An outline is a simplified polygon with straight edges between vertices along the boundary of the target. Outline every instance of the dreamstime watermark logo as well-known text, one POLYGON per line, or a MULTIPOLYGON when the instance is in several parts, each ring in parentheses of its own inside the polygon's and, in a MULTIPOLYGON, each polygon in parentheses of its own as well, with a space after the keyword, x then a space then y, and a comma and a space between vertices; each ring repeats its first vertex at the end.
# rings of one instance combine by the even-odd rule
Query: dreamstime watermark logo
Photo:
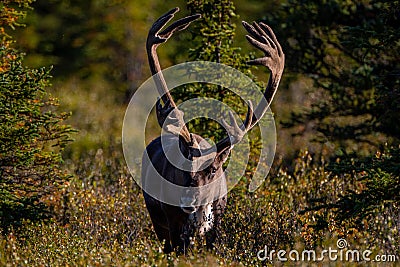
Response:
MULTIPOLYGON (((151 77, 139 87, 131 99, 126 111, 123 125, 122 138, 123 150, 126 162, 131 173, 138 185, 148 194, 154 198, 165 203, 177 206, 181 205, 181 196, 188 195, 188 193, 194 195, 204 195, 201 199, 197 200, 197 205, 203 205, 211 202, 221 197, 234 187, 243 175, 249 158, 250 150, 249 140, 245 137, 241 142, 232 148, 229 163, 224 172, 227 182, 218 179, 212 183, 196 188, 179 186, 170 182, 159 175, 154 166, 150 166, 151 181, 148 185, 141 180, 138 170, 142 157, 149 162, 148 156, 145 150, 145 129, 151 112, 154 107, 159 96, 153 77, 151 77), (212 189, 215 193, 216 187, 219 193, 215 194, 208 194, 212 189), (226 188, 221 190, 221 185, 226 188)), ((236 94, 246 103, 249 99, 255 104, 262 102, 267 103, 261 90, 249 77, 237 70, 226 65, 210 62, 196 61, 175 65, 162 71, 168 88, 171 91, 180 86, 195 83, 202 83, 220 86, 236 94)), ((260 120, 258 124, 261 135, 261 150, 256 169, 251 179, 249 190, 254 191, 262 184, 270 169, 275 154, 276 142, 276 132, 274 119, 272 113, 269 109, 261 114, 261 110, 254 109, 254 115, 260 120)), ((241 119, 232 108, 213 98, 193 98, 178 104, 178 109, 183 111, 185 123, 197 118, 207 118, 221 123, 223 119, 230 121, 226 116, 231 111, 240 126, 241 119)), ((177 138, 171 138, 167 133, 162 133, 161 142, 167 158, 174 167, 186 171, 187 160, 181 153, 177 138), (175 141, 173 155, 170 159, 165 149, 165 142, 170 149, 172 141, 175 141)))
POLYGON ((345 239, 338 239, 336 243, 336 248, 328 247, 328 249, 323 249, 319 251, 313 250, 307 250, 305 249, 301 251, 295 249, 288 252, 287 250, 271 250, 269 251, 267 246, 257 252, 257 259, 261 261, 268 261, 272 262, 276 261, 283 262, 291 261, 296 262, 313 262, 332 261, 355 262, 396 262, 396 256, 391 254, 380 254, 372 256, 373 252, 370 250, 364 250, 350 249, 348 243, 345 239))

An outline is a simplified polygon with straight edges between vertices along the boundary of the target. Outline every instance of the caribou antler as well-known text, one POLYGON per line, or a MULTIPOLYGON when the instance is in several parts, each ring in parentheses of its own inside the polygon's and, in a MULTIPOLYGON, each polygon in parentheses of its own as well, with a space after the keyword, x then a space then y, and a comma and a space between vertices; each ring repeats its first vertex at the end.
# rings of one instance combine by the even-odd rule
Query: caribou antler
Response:
POLYGON ((229 123, 222 119, 222 123, 229 135, 216 144, 217 151, 205 139, 198 135, 189 133, 184 123, 183 114, 176 106, 169 92, 164 78, 162 74, 156 51, 157 47, 168 40, 174 32, 184 29, 201 15, 195 15, 184 18, 175 22, 164 30, 161 29, 172 19, 179 8, 175 8, 164 15, 154 23, 149 33, 146 46, 151 70, 158 90, 163 98, 157 100, 156 109, 159 124, 169 132, 180 136, 168 136, 163 140, 161 136, 152 141, 146 148, 142 162, 142 180, 144 199, 159 241, 164 242, 164 251, 168 253, 174 250, 185 251, 196 231, 201 235, 205 235, 207 243, 211 246, 214 242, 218 226, 226 205, 226 198, 227 186, 223 166, 229 155, 232 146, 240 142, 245 134, 261 119, 268 107, 277 89, 284 67, 284 54, 272 30, 263 23, 250 25, 244 22, 244 26, 249 33, 247 37, 250 43, 265 53, 264 57, 250 61, 249 64, 258 64, 268 67, 271 73, 264 97, 253 112, 252 102, 248 101, 248 109, 245 121, 239 126, 232 113, 229 111, 229 123), (168 155, 178 155, 179 151, 192 162, 183 161, 180 157, 176 160, 180 165, 173 164, 168 155), (163 147, 164 141, 167 145, 163 147))
MULTIPOLYGON (((173 34, 173 33, 187 28, 191 22, 200 18, 200 14, 193 15, 180 19, 169 26, 165 30, 161 31, 164 26, 170 21, 179 10, 179 8, 174 8, 162 16, 152 25, 147 38, 146 47, 150 68, 158 91, 164 103, 163 107, 158 100, 156 107, 157 109, 157 115, 158 121, 162 128, 164 124, 165 120, 169 115, 173 109, 178 109, 169 91, 162 73, 156 50, 159 45, 167 41, 173 34)), ((179 116, 177 121, 175 118, 176 126, 172 129, 182 129, 178 134, 182 136, 188 144, 193 142, 192 138, 183 120, 183 116, 179 116)))
POLYGON ((248 110, 245 122, 239 127, 231 114, 230 114, 232 126, 227 125, 226 122, 223 123, 229 135, 216 144, 217 152, 220 152, 233 145, 241 141, 245 133, 257 124, 268 108, 276 92, 283 72, 285 57, 281 47, 272 29, 267 24, 253 22, 253 26, 244 21, 243 20, 242 24, 249 34, 250 35, 246 35, 247 40, 253 45, 265 53, 264 57, 255 59, 248 62, 251 65, 262 65, 268 68, 271 72, 267 86, 263 94, 264 96, 260 101, 254 111, 250 101, 248 105, 248 110))
POLYGON ((241 126, 238 126, 238 125, 231 111, 229 111, 230 123, 229 125, 224 119, 222 119, 222 123, 224 127, 228 133, 228 136, 220 141, 216 144, 217 152, 221 152, 230 147, 238 143, 242 140, 244 136, 250 128, 252 123, 253 115, 253 106, 251 101, 249 99, 248 104, 248 109, 245 121, 244 122, 241 126))
POLYGON ((253 22, 253 26, 249 24, 243 20, 243 25, 250 35, 246 35, 247 40, 253 45, 265 53, 264 57, 255 59, 248 62, 251 65, 262 65, 268 68, 271 72, 267 86, 264 92, 264 97, 257 106, 254 112, 251 128, 260 120, 268 108, 277 90, 284 68, 285 56, 279 43, 272 29, 267 24, 253 22))

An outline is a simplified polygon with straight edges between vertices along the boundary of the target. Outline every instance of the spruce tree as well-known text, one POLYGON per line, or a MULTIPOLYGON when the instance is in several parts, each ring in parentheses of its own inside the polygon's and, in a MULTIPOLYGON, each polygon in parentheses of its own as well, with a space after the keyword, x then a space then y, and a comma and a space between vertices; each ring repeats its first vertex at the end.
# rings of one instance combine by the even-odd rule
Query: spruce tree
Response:
MULTIPOLYGON (((229 0, 217 0, 213 1, 193 0, 187 1, 187 8, 191 14, 201 14, 202 18, 194 23, 190 26, 191 36, 192 39, 186 44, 190 44, 189 53, 189 60, 196 61, 207 61, 219 63, 227 65, 245 73, 252 77, 248 66, 245 62, 249 60, 249 56, 244 56, 240 54, 240 48, 233 45, 233 41, 235 36, 235 30, 236 26, 234 22, 238 17, 235 11, 235 7, 233 1, 229 0)), ((197 97, 209 97, 223 102, 233 109, 239 114, 243 115, 243 120, 247 110, 246 104, 241 100, 239 96, 234 95, 228 88, 209 84, 191 84, 172 91, 174 98, 183 101, 197 97)), ((189 123, 189 129, 203 136, 211 139, 215 142, 224 137, 225 132, 222 126, 211 120, 205 119, 197 119, 189 123)))
POLYGON ((11 225, 17 226, 24 218, 34 220, 47 216, 54 199, 52 199, 53 194, 65 183, 68 176, 62 169, 62 161, 61 152, 70 140, 70 133, 74 130, 69 126, 63 123, 69 117, 69 113, 57 113, 58 100, 54 98, 46 91, 50 85, 50 69, 41 68, 33 69, 23 66, 23 54, 14 48, 15 44, 10 33, 15 27, 20 26, 19 21, 25 15, 31 1, 27 0, 15 1, 5 0, 0 6, 0 56, 1 60, 0 65, 0 208, 1 227, 5 230, 11 225))
POLYGON ((363 190, 346 192, 334 203, 326 203, 320 207, 333 207, 340 220, 347 219, 355 221, 370 216, 386 207, 390 206, 394 216, 398 216, 399 211, 398 207, 400 191, 399 153, 400 149, 400 78, 400 23, 400 2, 376 0, 372 1, 341 1, 333 0, 324 2, 291 0, 282 4, 280 10, 265 19, 270 24, 274 25, 285 21, 281 28, 276 27, 287 42, 283 42, 288 60, 287 69, 301 77, 308 76, 314 83, 314 87, 320 97, 314 98, 310 108, 293 114, 292 119, 286 126, 296 126, 304 124, 314 125, 316 131, 315 140, 325 143, 335 144, 338 153, 331 155, 334 160, 329 168, 334 175, 352 174, 354 181, 361 182, 363 190))

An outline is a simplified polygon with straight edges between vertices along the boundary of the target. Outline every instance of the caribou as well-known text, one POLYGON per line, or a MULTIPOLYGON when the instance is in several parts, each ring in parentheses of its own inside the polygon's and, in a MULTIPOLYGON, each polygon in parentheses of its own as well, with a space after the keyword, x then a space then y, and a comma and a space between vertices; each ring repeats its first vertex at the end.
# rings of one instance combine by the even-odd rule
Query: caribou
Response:
MULTIPOLYGON (((180 9, 174 8, 156 20, 149 31, 146 46, 150 69, 156 86, 161 96, 156 103, 156 111, 158 123, 167 133, 156 138, 146 147, 142 161, 142 184, 151 184, 155 171, 164 179, 173 184, 187 188, 200 188, 220 178, 219 189, 217 199, 213 199, 208 203, 196 205, 196 194, 180 196, 180 205, 173 205, 166 203, 143 190, 144 199, 156 234, 159 240, 164 243, 163 252, 168 253, 173 251, 180 252, 186 251, 196 233, 205 237, 207 247, 212 247, 216 237, 215 229, 220 222, 227 202, 226 187, 223 165, 227 159, 234 145, 238 144, 249 130, 256 125, 268 108, 277 90, 283 71, 285 57, 280 44, 271 28, 262 22, 249 24, 243 20, 242 24, 249 34, 245 36, 249 42, 264 53, 263 57, 251 60, 248 64, 266 66, 270 72, 268 83, 263 93, 264 97, 253 110, 252 102, 248 101, 247 114, 244 122, 239 126, 231 113, 229 113, 229 123, 222 119, 227 135, 215 144, 212 150, 210 144, 200 136, 189 132, 183 120, 183 112, 178 109, 168 89, 162 72, 157 54, 157 47, 168 40, 174 33, 185 29, 194 21, 200 18, 199 14, 188 16, 176 21, 163 30, 163 29, 180 9), (174 146, 169 144, 178 144, 179 151, 188 162, 198 162, 182 168, 170 162, 167 155, 174 146)), ((211 191, 205 194, 216 194, 211 191)))

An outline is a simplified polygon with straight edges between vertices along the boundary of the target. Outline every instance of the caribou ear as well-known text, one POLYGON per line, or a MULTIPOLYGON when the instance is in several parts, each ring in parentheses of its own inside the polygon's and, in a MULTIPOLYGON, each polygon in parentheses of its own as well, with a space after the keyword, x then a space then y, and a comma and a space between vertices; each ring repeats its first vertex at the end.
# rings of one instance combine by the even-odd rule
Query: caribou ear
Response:
POLYGON ((190 152, 192 157, 200 157, 202 156, 201 151, 200 149, 195 148, 191 148, 190 152))
POLYGON ((202 155, 202 151, 198 148, 196 148, 198 146, 197 142, 190 133, 190 137, 191 141, 190 143, 187 142, 185 137, 181 135, 179 135, 181 150, 183 154, 186 158, 191 160, 192 159, 196 157, 201 157, 202 155), (192 147, 195 146, 197 146, 196 147, 192 147))
POLYGON ((179 143, 180 149, 182 153, 185 158, 189 159, 191 154, 192 154, 191 151, 190 144, 188 144, 186 140, 182 135, 178 135, 180 141, 179 143))

